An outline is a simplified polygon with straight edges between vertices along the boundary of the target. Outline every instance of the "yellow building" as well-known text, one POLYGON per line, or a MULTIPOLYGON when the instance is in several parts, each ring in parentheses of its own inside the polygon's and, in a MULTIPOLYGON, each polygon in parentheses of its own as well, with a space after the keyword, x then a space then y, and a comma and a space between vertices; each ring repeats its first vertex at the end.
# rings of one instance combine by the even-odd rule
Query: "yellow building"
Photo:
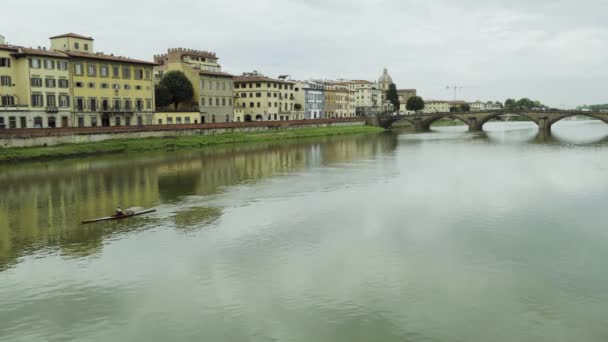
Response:
POLYGON ((239 122, 260 121, 273 121, 294 120, 300 118, 303 112, 295 110, 295 105, 294 82, 287 81, 285 76, 275 79, 264 76, 256 72, 252 72, 234 78, 235 87, 236 107, 239 111, 235 111, 235 121, 239 122))
POLYGON ((215 53, 205 51, 181 48, 168 49, 165 54, 155 55, 154 60, 157 65, 154 69, 155 79, 158 83, 166 72, 175 70, 183 72, 193 85, 194 94, 191 101, 181 104, 175 114, 176 118, 180 115, 179 111, 199 111, 200 115, 193 123, 218 123, 234 121, 234 88, 233 75, 223 72, 215 53))
POLYGON ((327 118, 339 118, 356 117, 356 91, 350 89, 348 85, 329 83, 325 85, 325 114, 327 118))
POLYGON ((451 103, 450 101, 436 100, 427 100, 429 101, 425 101, 425 107, 423 110, 424 113, 445 113, 450 112, 451 103))
POLYGON ((0 40, 0 74, 1 78, 0 95, 0 127, 13 128, 37 128, 131 125, 152 124, 154 109, 154 92, 152 74, 153 63, 95 52, 92 38, 71 33, 50 38, 51 49, 42 48, 34 49, 10 45, 0 40))

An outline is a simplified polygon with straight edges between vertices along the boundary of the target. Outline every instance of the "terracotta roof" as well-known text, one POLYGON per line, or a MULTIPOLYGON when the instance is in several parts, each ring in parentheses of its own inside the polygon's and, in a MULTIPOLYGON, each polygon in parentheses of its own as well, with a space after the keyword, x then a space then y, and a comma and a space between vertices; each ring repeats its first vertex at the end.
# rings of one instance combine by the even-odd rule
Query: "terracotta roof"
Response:
POLYGON ((37 56, 44 56, 60 58, 70 58, 64 53, 63 53, 55 51, 40 49, 35 49, 22 47, 18 47, 17 52, 13 54, 13 55, 17 57, 24 56, 32 55, 37 56))
POLYGON ((201 70, 199 73, 199 74, 206 75, 212 75, 230 77, 234 77, 234 75, 228 73, 220 72, 209 71, 205 70, 201 70))
POLYGON ((70 57, 91 59, 112 61, 130 63, 136 64, 140 64, 157 65, 157 64, 153 62, 140 60, 132 59, 126 57, 110 55, 99 53, 89 53, 74 51, 68 51, 64 53, 70 57))
POLYGON ((4 44, 0 44, 0 50, 18 51, 19 47, 17 46, 10 45, 4 44))
POLYGON ((243 76, 238 76, 234 78, 235 83, 236 82, 269 82, 278 83, 295 84, 292 82, 279 80, 271 78, 264 76, 253 76, 241 75, 243 76))
POLYGON ((71 38, 75 38, 89 40, 93 41, 94 40, 92 37, 88 37, 73 33, 68 33, 64 34, 51 37, 48 39, 62 38, 66 37, 71 38))

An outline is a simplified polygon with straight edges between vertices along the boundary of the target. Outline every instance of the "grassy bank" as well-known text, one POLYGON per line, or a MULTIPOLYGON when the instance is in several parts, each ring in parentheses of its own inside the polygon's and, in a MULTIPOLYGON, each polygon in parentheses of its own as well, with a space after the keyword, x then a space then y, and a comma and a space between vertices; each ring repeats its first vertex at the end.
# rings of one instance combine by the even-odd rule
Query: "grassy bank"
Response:
POLYGON ((227 144, 250 143, 314 137, 381 132, 380 128, 364 126, 345 126, 343 127, 308 128, 249 133, 230 133, 210 135, 155 138, 116 140, 109 140, 100 142, 62 145, 43 147, 11 148, 0 148, 0 162, 73 157, 113 153, 161 150, 171 150, 191 148, 202 148, 227 144))

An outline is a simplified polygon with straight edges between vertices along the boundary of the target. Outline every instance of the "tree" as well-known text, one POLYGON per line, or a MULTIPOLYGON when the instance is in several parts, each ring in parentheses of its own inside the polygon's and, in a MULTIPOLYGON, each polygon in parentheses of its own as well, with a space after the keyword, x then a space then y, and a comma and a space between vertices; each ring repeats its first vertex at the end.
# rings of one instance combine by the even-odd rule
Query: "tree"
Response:
POLYGON ((400 107, 399 95, 398 94, 396 85, 394 83, 390 85, 386 95, 387 100, 391 102, 394 108, 394 110, 399 111, 400 107))
POLYGON ((155 102, 156 108, 165 108, 171 104, 171 94, 168 88, 161 84, 159 84, 155 86, 155 102))
POLYGON ((425 108, 425 104, 424 100, 420 97, 419 96, 415 96, 410 98, 409 98, 406 104, 406 106, 407 110, 414 111, 418 112, 416 111, 422 110, 425 108))
POLYGON ((461 104, 460 107, 461 108, 463 112, 469 112, 471 109, 470 105, 467 103, 463 104, 461 104))
POLYGON ((164 75, 159 84, 160 86, 166 87, 170 95, 170 103, 174 104, 176 110, 178 109, 178 105, 183 102, 192 100, 192 98, 194 95, 194 90, 192 84, 183 72, 179 71, 170 71, 164 75))
POLYGON ((508 99, 505 101, 504 108, 507 109, 514 109, 517 101, 514 99, 508 99))

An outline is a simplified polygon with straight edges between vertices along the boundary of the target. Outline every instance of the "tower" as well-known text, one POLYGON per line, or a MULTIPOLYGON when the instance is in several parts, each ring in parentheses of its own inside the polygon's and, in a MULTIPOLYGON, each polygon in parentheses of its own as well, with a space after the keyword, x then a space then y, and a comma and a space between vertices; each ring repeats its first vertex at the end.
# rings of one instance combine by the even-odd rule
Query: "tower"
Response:
POLYGON ((383 93, 386 93, 393 82, 392 78, 388 73, 388 69, 386 68, 385 67, 382 75, 379 79, 378 82, 379 86, 383 93))

